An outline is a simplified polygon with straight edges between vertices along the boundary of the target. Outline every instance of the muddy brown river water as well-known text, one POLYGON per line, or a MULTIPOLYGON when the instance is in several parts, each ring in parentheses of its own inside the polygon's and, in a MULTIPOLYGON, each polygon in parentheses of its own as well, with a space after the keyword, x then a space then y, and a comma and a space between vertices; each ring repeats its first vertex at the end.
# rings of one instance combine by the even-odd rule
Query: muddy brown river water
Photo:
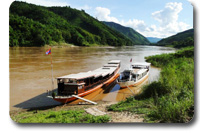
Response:
MULTIPOLYGON (((60 103, 46 97, 46 91, 51 90, 52 86, 51 75, 51 56, 44 53, 50 48, 44 47, 18 47, 16 48, 9 48, 10 78, 10 110, 21 109, 26 109, 30 108, 56 105, 60 105, 60 103)), ((105 64, 110 60, 115 60, 113 59, 121 60, 121 71, 130 66, 130 60, 132 57, 132 62, 141 62, 145 61, 144 57, 158 54, 175 52, 174 48, 154 46, 132 46, 130 47, 61 47, 63 48, 55 47, 52 48, 53 70, 53 74, 54 78, 60 76, 67 75, 67 74, 83 72, 93 70, 98 68, 105 64)), ((117 83, 112 83, 109 87, 102 89, 95 92, 84 97, 93 101, 120 101, 133 94, 128 88, 121 89, 117 83)), ((160 69, 152 66, 151 65, 149 79, 142 84, 145 84, 157 80, 159 76, 160 69)), ((131 87, 131 89, 134 93, 138 93, 142 85, 135 87, 131 87)), ((82 101, 79 100, 73 102, 70 104, 76 104, 82 101)), ((54 88, 57 88, 57 83, 54 79, 54 88)))

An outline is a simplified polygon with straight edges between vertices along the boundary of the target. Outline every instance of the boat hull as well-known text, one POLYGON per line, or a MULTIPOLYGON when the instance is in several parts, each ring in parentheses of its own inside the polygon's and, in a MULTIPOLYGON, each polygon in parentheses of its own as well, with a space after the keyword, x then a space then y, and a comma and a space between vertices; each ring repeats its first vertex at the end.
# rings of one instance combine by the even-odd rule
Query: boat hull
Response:
POLYGON ((149 71, 144 77, 139 80, 135 82, 136 81, 130 81, 122 82, 118 82, 118 84, 119 84, 121 88, 125 88, 133 86, 133 87, 137 86, 147 79, 149 75, 149 71))
MULTIPOLYGON (((115 75, 114 75, 110 78, 104 82, 89 90, 82 93, 78 94, 79 97, 82 97, 87 95, 95 91, 96 91, 101 88, 105 86, 107 86, 117 79, 119 76, 118 70, 119 71, 118 69, 115 75)), ((54 100, 65 104, 66 103, 77 99, 77 98, 72 96, 70 97, 58 97, 60 96, 53 98, 54 100)))

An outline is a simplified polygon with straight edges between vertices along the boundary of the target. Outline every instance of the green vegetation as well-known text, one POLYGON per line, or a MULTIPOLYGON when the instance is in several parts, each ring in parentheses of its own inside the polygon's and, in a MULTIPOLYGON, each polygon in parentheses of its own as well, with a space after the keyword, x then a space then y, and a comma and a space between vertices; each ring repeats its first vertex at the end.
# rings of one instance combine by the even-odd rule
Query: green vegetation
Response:
POLYGON ((145 114, 145 118, 146 122, 182 122, 180 123, 188 122, 191 120, 194 114, 194 47, 189 47, 191 48, 186 48, 175 53, 158 55, 149 57, 146 58, 147 62, 151 62, 155 66, 162 68, 161 74, 159 80, 151 83, 143 88, 145 90, 139 95, 134 97, 130 97, 126 99, 126 100, 114 105, 111 105, 107 110, 118 111, 128 111, 139 114, 145 114))
POLYGON ((185 31, 169 37, 161 40, 155 45, 163 46, 167 46, 169 45, 173 47, 179 48, 183 47, 194 46, 194 29, 190 29, 190 30, 185 31))
POLYGON ((63 111, 65 110, 61 111, 39 111, 36 113, 32 111, 28 112, 22 112, 17 115, 13 116, 10 117, 15 121, 19 123, 105 123, 109 121, 110 119, 111 118, 106 115, 102 116, 95 116, 85 113, 85 111, 83 110, 76 111, 74 110, 63 111))
POLYGON ((29 3, 15 1, 11 4, 10 8, 9 25, 9 44, 11 47, 16 46, 43 46, 47 44, 49 45, 72 44, 80 46, 107 45, 116 46, 120 46, 133 45, 133 42, 120 33, 110 28, 101 22, 88 15, 84 10, 80 11, 76 9, 72 9, 71 7, 47 7, 39 6, 32 4, 27 4, 29 3))
POLYGON ((146 38, 142 35, 133 29, 128 27, 125 27, 119 24, 112 22, 106 22, 104 21, 103 23, 112 28, 115 30, 119 31, 121 33, 131 40, 132 40, 133 43, 138 45, 139 44, 145 45, 146 44, 150 44, 150 43, 147 38, 146 38))

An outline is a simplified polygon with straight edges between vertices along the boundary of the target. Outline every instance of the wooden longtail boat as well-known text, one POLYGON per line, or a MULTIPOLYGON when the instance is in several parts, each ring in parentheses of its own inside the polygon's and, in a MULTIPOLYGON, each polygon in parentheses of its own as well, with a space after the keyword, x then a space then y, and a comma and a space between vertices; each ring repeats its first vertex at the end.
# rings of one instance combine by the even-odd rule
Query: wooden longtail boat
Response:
POLYGON ((120 62, 122 62, 119 60, 112 60, 110 61, 102 67, 92 71, 84 72, 76 74, 72 74, 56 78, 58 84, 57 95, 52 97, 55 100, 62 103, 66 103, 71 101, 77 99, 77 98, 73 96, 75 95, 79 97, 82 97, 91 93, 103 87, 108 85, 114 81, 119 77, 120 62))
POLYGON ((149 72, 150 63, 149 63, 143 62, 145 63, 135 63, 131 64, 130 68, 125 70, 124 71, 120 73, 120 75, 118 79, 118 84, 119 84, 121 88, 126 88, 132 86, 136 86, 138 85, 148 78, 149 72))

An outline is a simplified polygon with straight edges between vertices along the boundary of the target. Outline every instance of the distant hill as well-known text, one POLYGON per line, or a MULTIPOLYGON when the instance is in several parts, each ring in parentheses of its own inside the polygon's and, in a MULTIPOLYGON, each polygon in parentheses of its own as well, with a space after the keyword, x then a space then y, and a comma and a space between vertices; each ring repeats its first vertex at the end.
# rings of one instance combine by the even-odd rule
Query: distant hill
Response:
POLYGON ((145 37, 150 41, 148 42, 155 43, 156 43, 162 39, 163 38, 150 37, 145 37))
POLYGON ((163 39, 158 42, 158 45, 162 45, 163 46, 167 45, 171 45, 175 47, 181 47, 194 46, 194 29, 189 29, 191 30, 188 30, 181 32, 177 34, 163 39))
POLYGON ((120 33, 107 26, 101 22, 87 14, 84 10, 80 10, 74 9, 70 7, 50 7, 38 6, 33 4, 29 4, 25 2, 16 1, 11 4, 10 8, 9 21, 9 46, 43 46, 47 44, 64 43, 68 43, 80 46, 105 45, 118 46, 129 45, 133 45, 132 41, 120 33))
POLYGON ((118 31, 124 35, 128 38, 132 40, 134 44, 143 44, 143 45, 151 43, 146 39, 148 38, 146 38, 142 35, 133 29, 128 27, 125 27, 119 24, 112 22, 107 22, 103 21, 103 23, 112 28, 118 31))

